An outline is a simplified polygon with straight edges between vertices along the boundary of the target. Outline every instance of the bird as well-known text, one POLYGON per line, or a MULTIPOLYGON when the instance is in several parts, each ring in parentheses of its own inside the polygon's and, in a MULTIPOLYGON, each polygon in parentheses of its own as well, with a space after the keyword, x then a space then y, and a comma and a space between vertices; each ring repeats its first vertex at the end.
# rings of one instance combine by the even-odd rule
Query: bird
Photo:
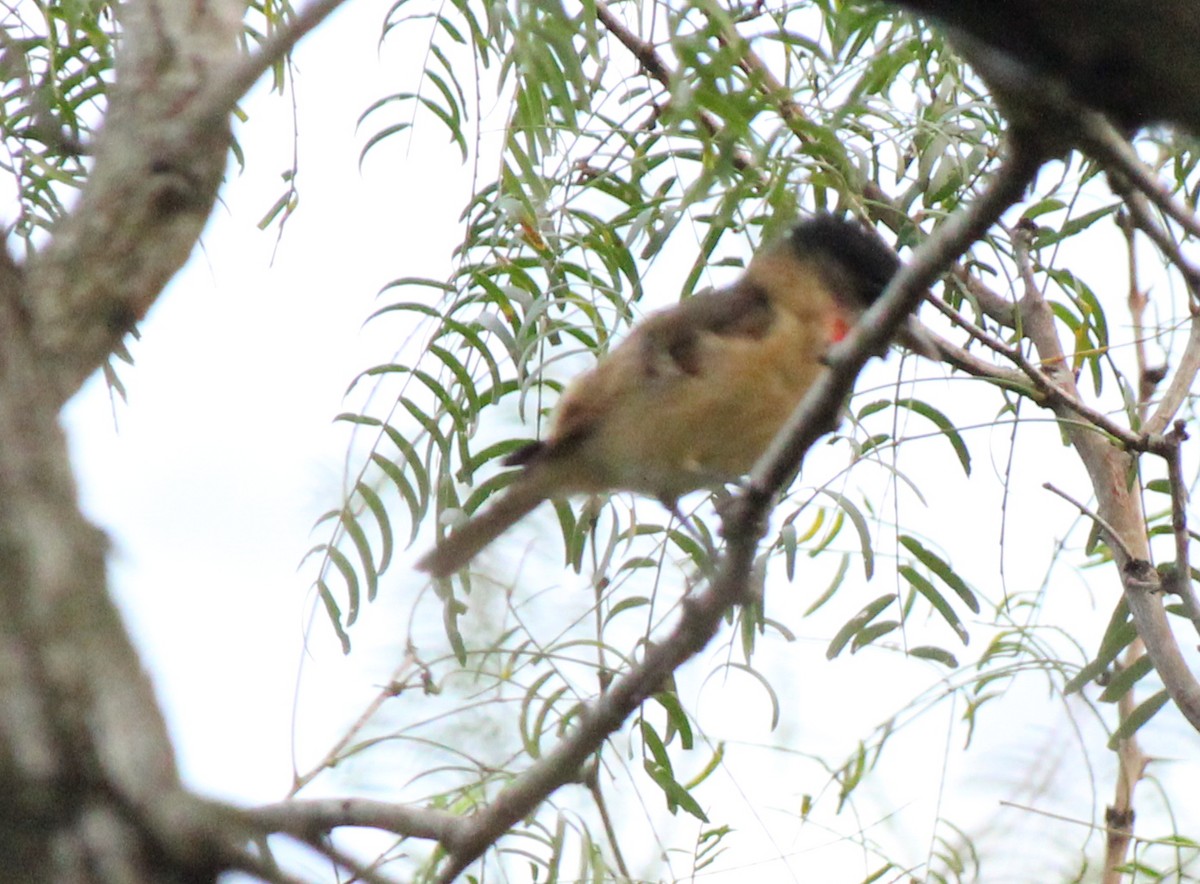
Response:
POLYGON ((493 501, 439 541, 415 566, 440 579, 463 568, 475 555, 544 500, 576 495, 626 490, 655 497, 673 513, 682 494, 735 481, 750 470, 815 381, 827 370, 823 360, 830 346, 846 336, 861 313, 877 298, 900 265, 899 257, 871 229, 828 213, 818 213, 795 224, 786 235, 757 251, 738 280, 723 288, 700 292, 637 323, 626 339, 566 387, 558 402, 545 437, 513 451, 503 463, 521 470, 493 501))

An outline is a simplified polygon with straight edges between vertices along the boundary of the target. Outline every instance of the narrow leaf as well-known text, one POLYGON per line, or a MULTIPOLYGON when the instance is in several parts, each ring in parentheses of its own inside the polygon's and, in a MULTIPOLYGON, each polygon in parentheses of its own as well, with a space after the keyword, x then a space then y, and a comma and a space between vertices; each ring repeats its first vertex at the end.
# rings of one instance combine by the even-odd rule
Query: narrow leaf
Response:
POLYGON ((962 622, 946 600, 926 578, 910 566, 902 566, 897 570, 905 580, 926 598, 957 634, 964 645, 969 644, 969 636, 962 622))
POLYGON ((1108 741, 1108 749, 1115 751, 1119 742, 1132 736, 1156 714, 1165 704, 1170 696, 1165 689, 1158 692, 1137 706, 1115 731, 1108 741))

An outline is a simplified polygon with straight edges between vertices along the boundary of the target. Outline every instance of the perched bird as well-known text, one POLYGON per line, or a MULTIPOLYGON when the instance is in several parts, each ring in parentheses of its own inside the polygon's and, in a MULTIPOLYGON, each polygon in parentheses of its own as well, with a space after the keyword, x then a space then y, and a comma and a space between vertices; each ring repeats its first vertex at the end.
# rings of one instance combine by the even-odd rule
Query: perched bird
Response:
POLYGON ((828 347, 845 336, 861 312, 874 301, 900 265, 897 256, 880 240, 858 224, 822 214, 800 222, 784 238, 756 253, 742 276, 727 288, 699 293, 640 322, 620 345, 570 384, 561 397, 546 437, 514 452, 504 462, 523 470, 498 498, 439 543, 416 566, 439 578, 454 573, 500 534, 544 500, 579 493, 625 490, 652 495, 673 510, 680 495, 705 487, 716 487, 749 471, 822 371, 828 347))

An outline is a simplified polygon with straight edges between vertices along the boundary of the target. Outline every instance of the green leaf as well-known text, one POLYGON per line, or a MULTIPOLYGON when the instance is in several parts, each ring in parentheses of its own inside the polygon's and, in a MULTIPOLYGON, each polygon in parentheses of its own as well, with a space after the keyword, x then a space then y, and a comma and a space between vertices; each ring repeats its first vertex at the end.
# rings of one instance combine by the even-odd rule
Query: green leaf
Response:
POLYGON ((896 400, 896 405, 910 410, 931 421, 946 438, 950 443, 966 475, 971 475, 971 458, 965 443, 957 429, 945 414, 930 404, 916 399, 909 398, 896 400))
POLYGON ((691 750, 694 745, 694 738, 689 718, 678 697, 673 691, 659 691, 653 695, 653 699, 661 706, 667 714, 669 728, 672 733, 678 733, 681 740, 681 747, 685 750, 691 750))
POLYGON ((855 653, 862 648, 868 646, 878 639, 894 631, 901 625, 899 621, 892 620, 874 622, 860 630, 855 635, 851 647, 851 652, 855 653))
POLYGON ((899 566, 898 572, 911 586, 924 596, 955 632, 964 645, 969 644, 969 636, 961 620, 946 600, 926 578, 910 566, 899 566))
POLYGON ((348 635, 342 626, 341 611, 331 590, 323 579, 318 579, 317 584, 318 592, 330 621, 340 642, 344 654, 348 654, 351 648, 350 640, 348 635))
POLYGON ((644 596, 633 596, 624 598, 610 608, 606 614, 603 621, 605 627, 618 615, 624 611, 647 606, 650 604, 650 599, 644 596))
POLYGON ((807 617, 812 614, 827 602, 841 585, 848 570, 850 559, 849 554, 843 554, 837 571, 830 584, 822 594, 804 611, 802 616, 807 617))
POLYGON ((874 565, 874 557, 869 530, 866 520, 859 509, 845 496, 827 489, 822 489, 822 493, 833 499, 837 504, 841 512, 845 513, 850 520, 858 535, 863 559, 865 577, 869 581, 873 575, 874 565))
POLYGON ((653 726, 642 716, 639 720, 640 730, 645 748, 649 750, 655 764, 668 775, 672 774, 673 770, 670 759, 664 743, 653 726))
POLYGON ((390 520, 387 509, 382 500, 373 488, 360 480, 355 487, 355 491, 375 519, 378 528, 381 548, 375 568, 377 574, 383 574, 389 566, 392 557, 394 540, 390 520))
POLYGON ((651 761, 647 760, 644 764, 645 769, 652 779, 663 791, 668 803, 668 807, 673 814, 676 807, 681 808, 697 819, 703 822, 709 821, 700 806, 684 786, 676 781, 669 770, 651 761))
POLYGON ((950 652, 937 646, 919 646, 908 649, 908 654, 911 656, 936 662, 952 669, 959 667, 958 659, 950 652))
POLYGON ((1115 751, 1120 741, 1131 737, 1143 726, 1165 705, 1169 698, 1169 693, 1165 689, 1158 692, 1137 706, 1115 731, 1108 741, 1108 749, 1115 751))
POLYGON ((378 453, 372 453, 370 459, 392 482, 405 501, 409 509, 411 528, 409 543, 416 539, 421 518, 426 508, 422 501, 421 497, 413 487, 400 467, 378 453))
POLYGON ((1036 248, 1042 249, 1075 235, 1091 226, 1099 220, 1113 213, 1120 207, 1122 203, 1115 203, 1069 220, 1058 230, 1040 227, 1034 244, 1036 248))
POLYGON ((374 600, 378 586, 377 574, 372 553, 366 535, 354 514, 344 507, 340 516, 340 523, 342 528, 350 538, 358 555, 362 574, 367 586, 367 600, 374 600))
POLYGON ((723 761, 725 752, 725 743, 723 742, 717 744, 708 762, 702 770, 694 777, 685 784, 685 788, 689 791, 693 789, 702 783, 714 772, 720 767, 723 761))
POLYGON ((524 748, 529 757, 535 760, 541 757, 541 739, 542 733, 540 725, 544 718, 544 703, 540 703, 539 691, 556 674, 551 670, 545 672, 527 688, 521 700, 519 720, 519 730, 524 748))
POLYGON ((1154 670, 1153 662, 1148 654, 1143 654, 1130 665, 1119 668, 1113 676, 1098 699, 1102 702, 1115 702, 1125 695, 1138 681, 1154 670))
POLYGON ((1080 690, 1083 686, 1099 677, 1125 648, 1137 638, 1137 630, 1130 618, 1130 612, 1123 597, 1116 605, 1098 649, 1096 658, 1080 669, 1078 673, 1067 682, 1064 689, 1067 694, 1080 690))
MULTIPOLYGON (((325 557, 321 567, 323 584, 329 563, 333 565, 342 578, 348 596, 349 608, 345 618, 345 627, 353 625, 359 613, 360 593, 358 576, 348 558, 335 547, 324 542, 313 548, 306 554, 305 559, 315 554, 321 554, 325 557)), ((330 605, 326 602, 327 610, 330 605)))
POLYGON ((952 589, 974 614, 979 614, 981 609, 976 595, 946 561, 925 547, 915 538, 910 535, 901 535, 898 541, 923 564, 952 589))
POLYGON ((840 629, 835 635, 827 649, 826 654, 827 660, 836 657, 855 634, 866 626, 885 609, 898 600, 894 594, 889 593, 878 597, 863 608, 840 629))

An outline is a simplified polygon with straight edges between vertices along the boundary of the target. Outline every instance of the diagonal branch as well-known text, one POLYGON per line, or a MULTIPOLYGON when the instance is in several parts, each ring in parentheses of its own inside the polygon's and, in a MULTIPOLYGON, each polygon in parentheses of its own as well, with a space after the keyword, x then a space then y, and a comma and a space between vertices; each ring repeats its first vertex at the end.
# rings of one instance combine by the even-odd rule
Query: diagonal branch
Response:
POLYGON ((1081 147, 1102 163, 1108 169, 1127 177, 1132 185, 1169 217, 1194 236, 1200 237, 1200 220, 1185 206, 1179 203, 1137 156, 1130 144, 1103 115, 1092 111, 1081 110, 1078 114, 1081 147))
POLYGON ((1200 633, 1200 604, 1193 586, 1190 561, 1190 534, 1187 523, 1187 486, 1183 476, 1182 459, 1182 445, 1188 438, 1184 422, 1180 419, 1165 437, 1170 449, 1164 454, 1167 464, 1171 499, 1172 531, 1175 542, 1175 561, 1166 566, 1162 577, 1165 591, 1179 596, 1184 610, 1196 629, 1200 633))
POLYGON ((577 718, 576 728, 551 751, 514 780, 444 845, 450 856, 438 879, 451 882, 512 826, 526 816, 559 787, 578 780, 584 764, 671 673, 702 650, 716 634, 730 609, 747 600, 757 546, 764 532, 765 517, 777 492, 786 484, 813 443, 836 423, 837 414, 861 367, 886 344, 915 307, 927 286, 1021 196, 1038 168, 1041 156, 1015 143, 989 186, 970 207, 953 217, 921 245, 847 339, 829 354, 830 370, 815 384, 750 476, 747 490, 734 500, 724 523, 728 546, 707 589, 684 599, 680 617, 669 637, 649 647, 643 660, 620 678, 577 718))
POLYGON ((327 19, 329 15, 344 4, 347 0, 313 0, 293 18, 280 26, 256 51, 241 58, 239 62, 229 68, 211 84, 198 104, 194 114, 200 119, 207 117, 214 122, 224 119, 264 73, 286 58, 300 40, 327 19))
POLYGON ((1144 428, 1149 433, 1161 433, 1176 415, 1183 403, 1191 394, 1193 384, 1200 371, 1200 311, 1193 306, 1188 339, 1184 351, 1156 408, 1147 421, 1144 428))

